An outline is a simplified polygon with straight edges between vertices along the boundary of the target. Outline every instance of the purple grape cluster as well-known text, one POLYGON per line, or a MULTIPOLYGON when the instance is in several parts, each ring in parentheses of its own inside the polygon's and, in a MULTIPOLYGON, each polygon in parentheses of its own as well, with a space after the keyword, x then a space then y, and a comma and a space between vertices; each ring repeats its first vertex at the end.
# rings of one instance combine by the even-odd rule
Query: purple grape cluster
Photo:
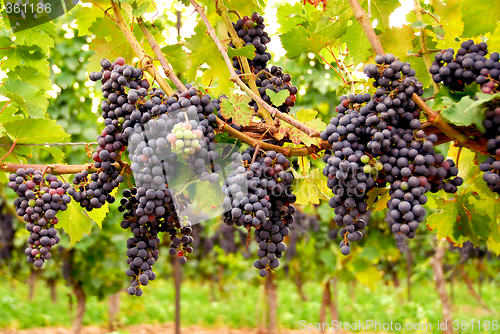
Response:
POLYGON ((45 180, 41 171, 30 168, 26 169, 20 168, 14 173, 9 175, 9 180, 8 187, 14 190, 18 196, 14 202, 17 213, 26 223, 26 229, 31 233, 27 240, 30 246, 25 249, 28 263, 33 263, 35 267, 41 268, 46 260, 51 258, 50 249, 61 241, 54 226, 58 223, 57 212, 66 210, 68 205, 71 201, 71 197, 67 194, 67 190, 71 189, 69 184, 61 181, 56 176, 49 174, 45 175, 45 180))

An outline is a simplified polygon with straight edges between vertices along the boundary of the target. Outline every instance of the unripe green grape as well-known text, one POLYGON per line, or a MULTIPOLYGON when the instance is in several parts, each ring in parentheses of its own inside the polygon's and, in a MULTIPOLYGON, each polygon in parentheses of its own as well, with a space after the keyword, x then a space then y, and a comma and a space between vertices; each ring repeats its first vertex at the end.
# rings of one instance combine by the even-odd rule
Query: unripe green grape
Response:
POLYGON ((36 205, 36 201, 34 199, 30 199, 28 203, 30 207, 34 207, 36 205))
POLYGON ((379 162, 376 162, 374 166, 377 171, 381 171, 383 168, 383 164, 379 162))
POLYGON ((187 139, 184 140, 184 145, 186 146, 190 146, 191 144, 191 140, 187 139))
POLYGON ((184 151, 185 154, 189 155, 191 152, 190 148, 185 148, 184 151))
POLYGON ((371 171, 371 166, 367 165, 363 166, 363 172, 366 173, 370 173, 371 171))
POLYGON ((176 137, 180 139, 184 137, 184 132, 180 130, 175 132, 176 137))
POLYGON ((360 160, 361 160, 361 162, 365 164, 369 162, 370 159, 369 156, 365 155, 363 155, 360 160))
POLYGON ((178 148, 180 148, 184 147, 184 141, 180 140, 178 140, 175 142, 175 146, 178 148))
POLYGON ((184 133, 184 138, 187 139, 191 139, 193 136, 193 134, 191 130, 186 130, 184 133))
POLYGON ((200 140, 192 140, 191 143, 191 147, 196 148, 200 146, 199 141, 200 140))
POLYGON ((174 133, 182 129, 181 125, 179 124, 175 124, 173 128, 173 131, 174 133))

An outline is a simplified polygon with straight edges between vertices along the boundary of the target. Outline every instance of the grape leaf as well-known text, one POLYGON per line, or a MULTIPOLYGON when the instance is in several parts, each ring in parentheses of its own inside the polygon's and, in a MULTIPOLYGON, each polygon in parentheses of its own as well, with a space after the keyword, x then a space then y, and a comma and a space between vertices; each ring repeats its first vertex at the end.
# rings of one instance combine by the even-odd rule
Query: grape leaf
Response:
POLYGON ((496 28, 496 29, 493 33, 489 33, 484 36, 488 39, 487 40, 488 48, 491 50, 500 50, 500 23, 499 23, 496 28))
POLYGON ((450 0, 446 1, 446 3, 440 0, 432 0, 431 4, 434 9, 434 14, 439 15, 439 23, 445 31, 444 39, 438 41, 438 48, 447 48, 452 47, 457 43, 455 39, 456 38, 463 34, 464 24, 462 21, 462 12, 460 6, 462 0, 450 0))
POLYGON ((281 33, 285 33, 295 28, 300 25, 301 25, 309 29, 316 21, 317 23, 321 16, 321 11, 316 8, 308 3, 306 5, 302 5, 302 4, 298 2, 293 5, 288 3, 282 4, 278 7, 277 12, 277 20, 281 27, 277 30, 281 33))
POLYGON ((220 186, 218 182, 212 184, 207 181, 203 182, 195 182, 191 184, 187 187, 187 195, 192 203, 196 202, 197 206, 203 209, 208 210, 212 210, 216 209, 220 207, 224 200, 224 196, 220 190, 220 186))
POLYGON ((405 25, 400 28, 396 27, 390 28, 384 31, 379 37, 381 43, 386 53, 391 53, 398 57, 406 57, 409 51, 411 52, 413 49, 413 44, 414 34, 412 29, 409 25, 405 25))
POLYGON ((218 84, 217 88, 212 90, 213 95, 218 95, 223 92, 228 93, 234 85, 229 79, 230 75, 229 71, 217 47, 210 37, 205 32, 205 24, 201 23, 196 26, 194 35, 186 40, 185 46, 191 51, 190 57, 191 65, 186 74, 188 80, 194 80, 197 76, 198 72, 203 64, 206 64, 211 68, 203 73, 202 82, 207 85, 213 82, 218 84))
POLYGON ((279 36, 280 37, 283 47, 286 51, 286 57, 290 59, 298 58, 304 53, 318 53, 329 41, 324 36, 316 35, 309 36, 305 28, 301 26, 298 26, 279 36))
POLYGON ((450 123, 460 126, 469 126, 474 124, 479 131, 483 132, 485 129, 482 123, 485 117, 484 114, 485 103, 490 101, 496 98, 500 98, 500 93, 494 94, 477 93, 477 100, 474 101, 468 96, 463 97, 457 104, 452 104, 441 112, 442 117, 450 123))
POLYGON ((13 79, 18 79, 22 82, 25 82, 37 86, 40 90, 44 91, 48 91, 52 89, 52 82, 49 77, 41 74, 39 72, 36 68, 25 66, 18 66, 13 70, 9 71, 8 76, 13 79))
POLYGON ((461 4, 462 14, 462 20, 464 24, 464 28, 462 36, 465 38, 478 36, 495 30, 500 17, 500 5, 495 1, 486 1, 462 0, 461 4))
POLYGON ((186 51, 182 49, 182 44, 175 44, 173 45, 167 45, 161 49, 166 58, 176 73, 185 73, 190 67, 190 60, 188 55, 186 51))
POLYGON ((248 106, 248 104, 251 100, 248 96, 239 94, 233 94, 226 98, 221 98, 221 112, 224 118, 228 119, 231 118, 233 123, 240 126, 247 126, 251 124, 253 117, 254 109, 248 106))
POLYGON ((92 25, 89 29, 90 32, 96 36, 90 44, 90 49, 96 53, 89 58, 89 63, 87 67, 89 71, 100 71, 101 68, 100 63, 101 59, 105 58, 113 60, 120 56, 125 58, 126 63, 132 63, 132 60, 136 55, 132 47, 125 38, 122 32, 116 25, 114 21, 100 16, 92 25), (112 42, 112 47, 110 43, 110 42, 112 42))
POLYGON ((8 78, 3 86, 0 87, 0 93, 9 98, 28 114, 35 118, 43 118, 48 107, 48 96, 36 86, 26 82, 22 82, 18 79, 14 79, 8 78))
POLYGON ((356 22, 352 22, 352 24, 347 28, 347 32, 340 38, 340 43, 346 43, 349 53, 353 60, 356 64, 365 62, 370 56, 372 52, 371 46, 363 31, 361 26, 356 22))
POLYGON ((0 114, 0 124, 13 121, 22 119, 24 118, 22 114, 17 114, 18 108, 14 107, 11 101, 0 101, 0 110, 3 110, 0 114))
POLYGON ((252 59, 254 58, 256 49, 253 45, 248 45, 244 47, 239 49, 231 48, 233 47, 228 47, 227 51, 228 55, 230 58, 242 56, 247 58, 252 59))
POLYGON ((55 120, 45 119, 36 119, 28 118, 28 119, 5 123, 4 126, 9 135, 19 143, 33 143, 40 144, 54 142, 58 142, 70 136, 58 125, 57 125, 55 120))
MULTIPOLYGON (((318 112, 316 110, 308 109, 302 109, 297 112, 297 119, 306 126, 310 128, 321 132, 326 129, 326 125, 320 118, 315 118, 318 112)), ((286 124, 288 128, 289 137, 291 141, 295 144, 303 144, 307 146, 315 145, 319 147, 321 143, 321 138, 313 138, 308 135, 302 131, 290 125, 286 124)))
MULTIPOLYGON (((382 31, 390 27, 390 16, 397 8, 401 6, 400 0, 371 0, 371 21, 377 20, 378 22, 376 28, 382 31)), ((366 10, 368 9, 368 0, 361 0, 360 3, 362 7, 366 10)))
POLYGON ((29 66, 38 69, 39 73, 48 76, 50 72, 49 64, 46 60, 46 55, 38 45, 33 45, 29 46, 16 44, 6 37, 0 36, 0 59, 3 59, 1 65, 1 69, 13 69, 20 65, 29 66))
POLYGON ((474 160, 476 156, 476 153, 468 149, 469 148, 462 147, 461 152, 459 147, 455 146, 452 142, 449 147, 448 153, 447 154, 447 158, 457 162, 458 156, 459 151, 460 153, 457 167, 459 172, 458 174, 461 178, 466 179, 465 178, 469 172, 475 172, 473 169, 474 164, 474 160))
POLYGON ((270 98, 271 101, 273 105, 277 106, 281 106, 285 101, 290 94, 289 90, 284 89, 280 91, 277 93, 269 89, 266 89, 266 93, 270 98))
POLYGON ((291 170, 294 175, 293 192, 296 196, 296 204, 308 205, 311 204, 320 204, 320 200, 329 200, 329 197, 325 194, 327 194, 329 190, 327 186, 327 180, 319 169, 315 168, 316 169, 311 170, 309 174, 305 175, 299 173, 293 169, 291 170))
POLYGON ((375 202, 378 200, 379 196, 384 196, 384 194, 388 193, 388 189, 387 188, 373 187, 367 194, 368 198, 366 203, 368 208, 372 208, 373 207, 375 202))
POLYGON ((318 23, 314 32, 317 35, 323 36, 332 41, 339 38, 344 35, 347 29, 347 24, 349 20, 353 15, 353 14, 347 2, 340 0, 329 0, 327 4, 327 9, 320 18, 318 23))
POLYGON ((479 243, 479 238, 486 240, 491 230, 489 225, 490 219, 487 215, 475 210, 474 206, 469 202, 468 197, 474 195, 471 193, 467 193, 458 197, 448 200, 441 198, 436 199, 436 203, 440 211, 429 216, 427 220, 427 227, 432 230, 437 229, 437 236, 439 239, 444 238, 456 244, 462 244, 469 239, 476 247, 479 243))
POLYGON ((54 41, 52 37, 57 35, 56 25, 50 21, 43 24, 34 27, 29 29, 23 30, 14 34, 16 37, 16 43, 20 45, 30 46, 35 45, 41 47, 42 51, 47 54, 50 54, 50 50, 54 45, 54 41))
MULTIPOLYGON (((23 146, 17 145, 13 151, 5 158, 2 161, 4 162, 23 163, 27 162, 25 157, 32 157, 32 146, 23 146)), ((13 143, 14 142, 5 136, 0 138, 0 144, 3 144, 0 147, 0 156, 5 156, 10 149, 13 143)))
POLYGON ((91 232, 91 220, 87 216, 83 214, 83 210, 79 204, 73 201, 68 204, 66 211, 59 212, 57 218, 58 216, 59 221, 57 225, 58 228, 63 228, 65 232, 69 235, 70 239, 70 247, 80 240, 81 240, 84 235, 85 234, 89 235, 91 232))
MULTIPOLYGON (((102 9, 101 9, 96 5, 92 5, 92 7, 84 7, 78 6, 73 9, 72 8, 72 12, 77 12, 74 14, 74 18, 78 27, 78 37, 92 34, 89 29, 96 20, 100 17, 104 17, 104 13, 102 9)), ((81 1, 85 3, 89 3, 91 2, 85 1, 81 1)), ((108 4, 103 5, 107 6, 108 4)))
POLYGON ((37 149, 40 149, 47 152, 52 155, 52 156, 54 159, 54 163, 64 163, 65 159, 65 154, 62 150, 58 148, 53 146, 49 147, 45 146, 36 146, 37 149))

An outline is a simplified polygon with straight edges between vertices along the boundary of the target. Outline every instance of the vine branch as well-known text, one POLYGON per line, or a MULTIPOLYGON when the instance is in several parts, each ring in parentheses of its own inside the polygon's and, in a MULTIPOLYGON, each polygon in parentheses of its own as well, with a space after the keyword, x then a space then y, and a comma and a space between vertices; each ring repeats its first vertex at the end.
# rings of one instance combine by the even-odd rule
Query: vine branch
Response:
POLYGON ((162 52, 160 47, 141 19, 138 19, 138 24, 141 30, 146 37, 150 45, 161 65, 166 75, 174 84, 179 90, 183 91, 187 91, 187 89, 180 79, 176 76, 174 71, 166 59, 162 52))
MULTIPOLYGON (((14 173, 20 168, 25 168, 23 169, 31 168, 42 171, 43 169, 47 173, 55 175, 66 174, 75 174, 80 172, 86 170, 90 173, 97 171, 97 168, 95 168, 94 164, 74 165, 67 165, 53 164, 49 165, 31 164, 4 163, 3 163, 0 166, 0 171, 14 173)), ((117 163, 115 165, 119 171, 124 167, 117 163)))

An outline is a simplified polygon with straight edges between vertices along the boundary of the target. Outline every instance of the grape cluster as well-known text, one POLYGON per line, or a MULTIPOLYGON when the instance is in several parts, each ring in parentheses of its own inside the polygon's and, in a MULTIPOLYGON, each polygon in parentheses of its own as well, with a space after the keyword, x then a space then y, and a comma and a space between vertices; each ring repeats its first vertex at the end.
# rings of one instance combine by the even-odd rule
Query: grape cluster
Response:
POLYGON ((13 221, 13 217, 10 213, 6 212, 6 207, 7 203, 5 201, 0 204, 0 260, 6 260, 10 259, 11 255, 11 251, 13 246, 14 237, 15 233, 13 221))
POLYGON ((296 198, 291 192, 290 188, 293 181, 293 174, 285 170, 291 165, 284 155, 271 151, 265 153, 255 152, 255 148, 249 148, 241 154, 235 152, 232 156, 232 166, 236 168, 223 183, 222 191, 225 196, 223 207, 225 212, 224 222, 229 225, 245 226, 249 232, 251 227, 255 227, 255 239, 259 246, 257 255, 260 259, 255 261, 254 265, 259 271, 260 277, 265 277, 267 273, 266 269, 278 267, 283 253, 286 249, 286 244, 282 241, 289 233, 289 227, 293 220, 294 207, 289 204, 296 202, 296 198), (251 161, 255 154, 255 162, 251 161))
POLYGON ((499 161, 493 157, 488 157, 486 161, 479 164, 480 170, 484 172, 483 179, 487 184, 491 191, 495 192, 500 193, 500 179, 499 175, 500 171, 500 161, 499 161))
MULTIPOLYGON (((174 244, 176 244, 176 235, 180 235, 186 245, 192 242, 188 234, 191 232, 187 226, 181 228, 177 212, 179 206, 175 204, 175 198, 171 189, 161 190, 146 189, 142 187, 123 190, 123 196, 118 210, 123 213, 123 219, 120 226, 124 229, 130 229, 134 237, 127 239, 127 262, 129 266, 126 272, 127 276, 131 277, 131 285, 127 290, 128 294, 139 296, 143 294, 142 287, 155 279, 156 275, 153 271, 153 266, 159 258, 158 246, 160 242, 158 234, 162 232, 169 232, 174 244)), ((189 252, 193 251, 186 247, 178 250, 189 252)), ((181 256, 180 262, 185 264, 186 258, 181 256)), ((174 247, 174 255, 178 253, 174 247)))
POLYGON ((58 180, 56 176, 47 174, 44 181, 43 173, 39 170, 27 169, 20 168, 14 173, 9 175, 9 180, 8 187, 14 190, 18 196, 14 202, 18 214, 27 223, 26 228, 30 233, 28 239, 29 247, 24 250, 27 257, 27 261, 34 264, 36 268, 41 268, 46 260, 51 258, 50 249, 60 241, 57 231, 54 227, 58 222, 56 215, 59 211, 65 211, 68 205, 71 201, 71 197, 66 194, 68 189, 71 189, 69 184, 58 180))
POLYGON ((388 203, 390 212, 386 219, 394 233, 401 233, 410 238, 414 238, 414 232, 425 215, 422 205, 426 202, 425 192, 443 190, 454 193, 463 180, 455 175, 459 172, 451 160, 444 161, 443 155, 435 154, 433 147, 437 139, 436 135, 426 135, 424 131, 420 130, 419 111, 412 99, 413 94, 422 95, 424 86, 414 77, 415 73, 410 64, 399 61, 391 54, 375 56, 376 65, 366 65, 363 70, 367 76, 374 79, 375 95, 365 94, 342 96, 336 110, 338 114, 332 118, 325 131, 321 133, 321 139, 328 140, 332 147, 332 152, 325 155, 323 160, 327 163, 322 172, 328 179, 327 184, 334 194, 329 203, 335 211, 335 223, 342 228, 339 232, 343 239, 340 244, 342 254, 347 255, 350 251, 349 241, 357 241, 363 237, 362 231, 367 223, 360 215, 367 211, 367 193, 375 187, 386 187, 390 185, 389 193, 391 197, 388 203))
MULTIPOLYGON (((267 67, 267 63, 272 57, 268 51, 266 44, 270 42, 271 39, 265 31, 264 17, 260 16, 260 13, 254 12, 251 17, 245 16, 241 19, 237 20, 237 22, 232 24, 238 35, 245 42, 245 46, 252 45, 255 47, 255 55, 253 59, 249 59, 249 64, 255 75, 256 74, 267 67)), ((236 56, 233 60, 233 67, 237 70, 237 74, 241 74, 241 64, 236 56)), ((230 46, 234 48, 234 44, 230 43, 230 46)))
MULTIPOLYGON (((291 75, 287 73, 284 73, 282 68, 272 65, 270 72, 271 76, 267 73, 260 74, 258 79, 256 79, 256 83, 260 95, 264 101, 278 108, 282 112, 288 113, 295 104, 296 99, 296 95, 298 92, 298 88, 292 85, 291 80, 291 75), (269 95, 265 92, 268 89, 276 93, 282 90, 289 90, 289 95, 283 104, 279 106, 272 104, 269 95)), ((256 112, 258 109, 258 104, 253 100, 250 103, 256 112)), ((267 67, 266 70, 268 72, 267 67)))
POLYGON ((495 86, 498 87, 498 82, 500 75, 500 65, 499 61, 500 57, 497 52, 491 53, 488 59, 486 56, 488 54, 487 43, 483 42, 475 44, 471 39, 462 43, 460 48, 455 52, 453 48, 443 50, 435 55, 435 60, 428 70, 433 76, 433 81, 437 83, 441 82, 454 90, 463 90, 464 86, 475 82, 483 86, 483 93, 491 93, 495 86))

